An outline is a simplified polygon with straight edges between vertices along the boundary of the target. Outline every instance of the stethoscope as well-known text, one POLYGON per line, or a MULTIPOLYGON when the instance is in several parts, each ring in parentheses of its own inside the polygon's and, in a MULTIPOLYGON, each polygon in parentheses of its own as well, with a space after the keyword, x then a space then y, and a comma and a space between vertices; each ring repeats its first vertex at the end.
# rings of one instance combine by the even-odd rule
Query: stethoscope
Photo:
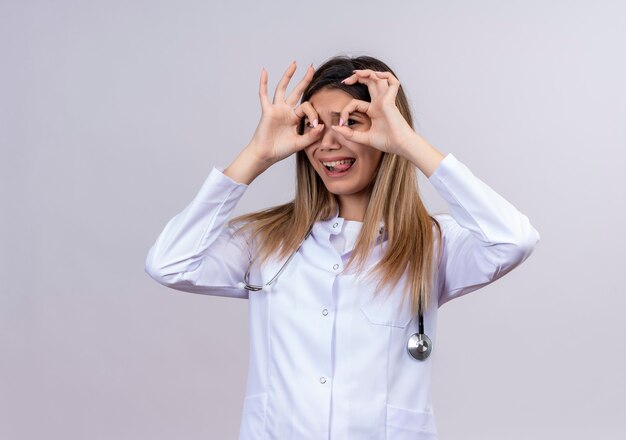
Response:
MULTIPOLYGON (((407 351, 414 359, 422 361, 428 358, 432 350, 432 343, 429 337, 425 334, 424 327, 424 319, 421 304, 419 308, 418 327, 418 332, 411 335, 408 340, 407 345, 407 351)), ((278 278, 295 255, 300 249, 305 240, 312 234, 312 225, 298 247, 287 259, 275 275, 265 284, 258 285, 250 284, 250 271, 252 264, 251 260, 244 276, 244 282, 239 285, 249 291, 255 291, 267 290, 278 278)))

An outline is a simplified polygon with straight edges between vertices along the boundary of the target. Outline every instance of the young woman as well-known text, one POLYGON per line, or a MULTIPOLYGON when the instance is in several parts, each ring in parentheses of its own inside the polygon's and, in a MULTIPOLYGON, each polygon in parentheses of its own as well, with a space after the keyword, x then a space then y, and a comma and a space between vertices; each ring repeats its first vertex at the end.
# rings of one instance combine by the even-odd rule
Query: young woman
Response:
POLYGON ((249 371, 239 439, 437 439, 430 389, 438 307, 448 301, 489 284, 518 266, 530 255, 540 238, 526 216, 478 178, 451 153, 444 155, 415 132, 405 93, 391 68, 373 57, 333 57, 315 71, 312 67, 287 97, 286 90, 297 66, 293 61, 279 82, 272 101, 268 97, 267 72, 263 69, 260 83, 261 119, 251 141, 227 169, 213 169, 191 203, 168 223, 147 255, 146 272, 162 285, 189 292, 249 299, 249 371), (293 202, 227 221, 235 205, 255 178, 275 163, 296 153, 296 193, 293 202), (449 206, 450 214, 428 215, 417 189, 417 169, 424 173, 449 206))

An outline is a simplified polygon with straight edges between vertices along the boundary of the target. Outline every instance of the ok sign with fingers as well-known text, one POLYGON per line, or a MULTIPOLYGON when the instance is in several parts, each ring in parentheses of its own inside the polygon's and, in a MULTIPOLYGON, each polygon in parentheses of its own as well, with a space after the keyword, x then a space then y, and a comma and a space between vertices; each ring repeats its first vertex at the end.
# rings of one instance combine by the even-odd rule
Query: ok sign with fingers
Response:
POLYGON ((385 152, 393 153, 405 156, 404 152, 408 146, 415 132, 400 112, 395 103, 400 84, 399 80, 390 72, 377 72, 367 69, 365 70, 354 70, 353 74, 341 82, 350 85, 358 82, 367 85, 371 98, 371 102, 356 99, 352 99, 340 112, 340 125, 331 128, 353 142, 366 144, 385 152), (371 127, 366 131, 356 131, 341 123, 349 119, 351 113, 356 111, 366 114, 371 120, 371 127))
POLYGON ((306 74, 289 95, 285 98, 287 87, 296 69, 296 62, 293 61, 283 75, 277 86, 273 101, 268 97, 268 75, 266 70, 262 68, 259 90, 259 94, 262 111, 261 117, 250 142, 239 154, 232 164, 224 170, 224 174, 236 181, 247 184, 251 183, 255 178, 275 163, 306 147, 318 139, 324 128, 324 124, 317 124, 318 115, 308 101, 296 106, 306 88, 313 78, 314 70, 311 64, 308 68, 306 74), (309 130, 304 134, 298 134, 298 123, 305 116, 313 122, 313 129, 309 130))
POLYGON ((285 96, 287 87, 296 69, 296 64, 294 60, 290 65, 279 82, 272 102, 270 102, 267 89, 268 83, 268 76, 266 70, 262 69, 259 93, 262 110, 261 119, 256 129, 252 139, 248 147, 252 150, 259 159, 271 165, 306 147, 316 140, 323 129, 323 124, 317 124, 317 114, 309 102, 305 102, 297 106, 296 105, 306 87, 311 81, 315 69, 310 65, 304 77, 287 98, 285 96), (314 121, 314 128, 301 136, 297 131, 298 122, 306 115, 309 120, 314 121))

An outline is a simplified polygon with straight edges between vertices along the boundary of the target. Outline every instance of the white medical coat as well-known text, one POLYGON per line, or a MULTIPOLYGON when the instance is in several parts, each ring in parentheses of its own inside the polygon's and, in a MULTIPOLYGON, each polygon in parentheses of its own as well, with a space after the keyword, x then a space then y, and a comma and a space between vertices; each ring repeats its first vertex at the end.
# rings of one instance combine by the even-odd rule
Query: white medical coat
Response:
MULTIPOLYGON (((351 249, 340 256, 328 238, 342 229, 343 218, 337 217, 315 223, 312 233, 270 290, 248 293, 240 284, 256 250, 247 248, 243 238, 234 237, 226 222, 248 185, 234 182, 216 168, 212 169, 196 196, 184 210, 169 221, 150 250, 146 260, 146 272, 161 284, 181 291, 249 299, 249 368, 239 436, 241 440, 262 439, 405 440, 437 440, 430 385, 432 361, 437 352, 436 331, 438 307, 450 300, 478 289, 498 279, 520 264, 531 254, 540 237, 525 215, 478 178, 450 152, 428 179, 447 203, 451 214, 436 214, 443 231, 443 257, 436 274, 431 305, 424 313, 425 331, 433 343, 432 355, 423 362, 412 358, 407 351, 407 340, 418 328, 417 316, 411 315, 408 301, 399 309, 404 290, 400 282, 386 301, 384 294, 374 297, 375 286, 350 272, 342 273, 351 249)), ((271 261, 262 267, 251 266, 250 284, 264 284, 276 274, 284 261, 271 261)), ((383 254, 386 242, 382 236, 382 245, 373 249, 368 265, 373 266, 383 254)))

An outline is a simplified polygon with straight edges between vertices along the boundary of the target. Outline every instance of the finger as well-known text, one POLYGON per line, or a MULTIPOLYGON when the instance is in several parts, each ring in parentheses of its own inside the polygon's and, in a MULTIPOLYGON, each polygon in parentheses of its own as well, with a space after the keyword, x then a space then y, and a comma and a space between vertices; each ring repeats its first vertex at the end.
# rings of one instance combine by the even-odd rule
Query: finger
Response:
POLYGON ((370 69, 358 69, 353 72, 358 76, 363 77, 368 77, 377 80, 385 79, 386 81, 387 75, 384 74, 390 74, 390 72, 384 72, 374 71, 370 69), (379 74, 383 74, 384 75, 379 75, 379 74))
POLYGON ((385 99, 391 102, 395 102, 396 97, 400 87, 400 81, 390 72, 376 72, 376 75, 380 78, 385 78, 389 84, 389 87, 384 98, 385 99))
POLYGON ((375 75, 371 76, 366 74, 362 74, 355 70, 353 75, 341 81, 345 84, 352 85, 358 83, 367 85, 370 96, 372 100, 376 99, 379 94, 378 85, 377 87, 376 80, 378 79, 375 75))
POLYGON ((382 72, 377 72, 370 69, 365 69, 363 70, 358 70, 354 73, 356 73, 357 77, 369 78, 374 83, 379 94, 385 94, 389 86, 388 79, 384 76, 379 76, 378 73, 384 73, 382 72))
POLYGON ((356 131, 346 126, 330 126, 333 130, 341 135, 345 138, 358 143, 364 144, 368 144, 369 140, 367 132, 360 131, 356 131))
POLYGON ((294 109, 296 116, 300 119, 306 116, 309 122, 313 127, 317 127, 318 123, 318 114, 313 107, 310 102, 306 101, 294 109))
POLYGON ((292 77, 297 67, 294 59, 283 75, 277 86, 273 101, 274 105, 278 102, 283 102, 285 93, 290 80, 292 77))
POLYGON ((385 78, 391 84, 392 81, 399 82, 398 80, 391 72, 385 71, 383 72, 377 71, 373 73, 375 73, 377 77, 381 78, 385 78))
POLYGON ((374 74, 367 73, 361 73, 364 71, 355 70, 353 74, 342 81, 343 84, 352 85, 358 82, 367 85, 372 100, 376 99, 383 89, 380 88, 380 82, 384 81, 386 86, 386 80, 379 78, 374 74))
POLYGON ((366 101, 356 99, 352 99, 340 112, 340 120, 347 121, 351 113, 358 111, 366 115, 370 107, 371 103, 366 101))
POLYGON ((349 76, 343 79, 341 82, 342 83, 350 85, 354 84, 356 81, 357 75, 354 73, 349 76))
POLYGON ((264 67, 263 68, 261 74, 260 82, 259 87, 259 93, 261 104, 262 109, 264 109, 271 104, 268 95, 268 74, 264 67))
POLYGON ((319 124, 315 127, 308 131, 303 134, 298 136, 295 143, 297 150, 301 150, 310 145, 317 140, 320 136, 324 129, 324 124, 319 124))
POLYGON ((295 106, 302 95, 305 89, 311 81, 313 77, 314 71, 312 63, 308 68, 306 73, 304 77, 297 85, 286 100, 286 103, 291 106, 295 106))

